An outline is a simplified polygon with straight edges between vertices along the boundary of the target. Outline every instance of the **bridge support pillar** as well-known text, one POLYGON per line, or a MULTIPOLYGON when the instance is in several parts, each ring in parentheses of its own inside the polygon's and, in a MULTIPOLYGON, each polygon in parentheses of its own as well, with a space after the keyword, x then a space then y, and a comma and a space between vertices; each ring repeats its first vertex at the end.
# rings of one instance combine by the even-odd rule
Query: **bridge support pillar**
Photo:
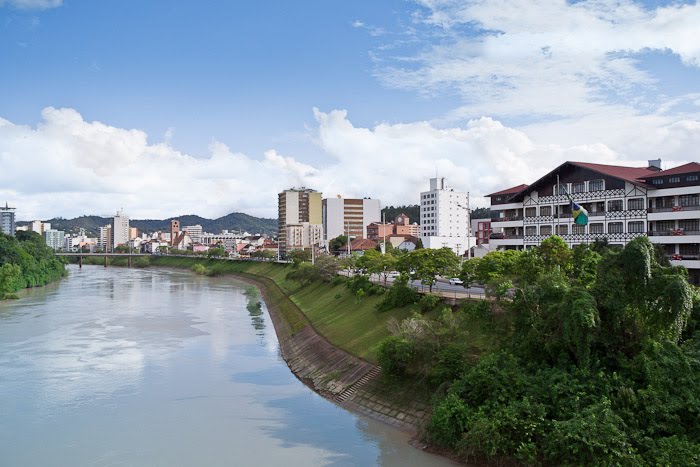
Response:
POLYGON ((83 255, 79 256, 79 268, 82 268, 83 264, 83 258, 82 256, 83 255))
POLYGON ((104 267, 106 268, 108 265, 108 258, 106 254, 104 257, 104 267))
POLYGON ((128 258, 128 267, 131 268, 132 266, 132 256, 129 255, 128 258))

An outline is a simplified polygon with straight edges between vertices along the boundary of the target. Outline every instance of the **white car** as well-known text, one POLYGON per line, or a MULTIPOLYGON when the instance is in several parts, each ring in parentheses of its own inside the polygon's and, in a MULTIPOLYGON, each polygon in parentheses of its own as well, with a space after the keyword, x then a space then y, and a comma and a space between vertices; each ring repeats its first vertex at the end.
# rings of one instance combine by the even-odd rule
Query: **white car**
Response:
POLYGON ((449 284, 452 285, 463 285, 463 281, 461 279, 457 278, 453 278, 449 279, 449 284))
POLYGON ((396 271, 392 271, 387 274, 387 278, 394 279, 399 277, 400 273, 396 271))

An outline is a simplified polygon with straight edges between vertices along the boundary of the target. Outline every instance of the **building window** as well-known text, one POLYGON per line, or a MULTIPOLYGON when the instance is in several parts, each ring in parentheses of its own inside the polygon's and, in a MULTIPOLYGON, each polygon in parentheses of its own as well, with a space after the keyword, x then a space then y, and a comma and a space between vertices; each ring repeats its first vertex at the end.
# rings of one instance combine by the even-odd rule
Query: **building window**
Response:
POLYGON ((557 234, 560 235, 568 235, 568 224, 561 224, 557 226, 557 234))
POLYGON ((688 195, 683 195, 679 196, 679 202, 680 206, 698 206, 699 202, 699 199, 697 194, 690 194, 688 195))
POLYGON ((640 210, 644 209, 644 199, 642 198, 634 198, 628 200, 628 210, 640 210))
POLYGON ((699 255, 700 251, 698 244, 680 244, 679 247, 679 254, 682 256, 697 256, 699 255))
POLYGON ((673 177, 669 177, 669 183, 680 183, 680 177, 678 176, 671 176, 673 177))
POLYGON ((586 191, 585 182, 578 182, 572 184, 572 192, 575 193, 582 193, 586 191))
POLYGON ((573 224, 572 225, 572 234, 577 235, 581 235, 585 234, 585 225, 573 224))
POLYGON ((685 177, 685 180, 688 182, 693 182, 698 181, 699 178, 698 175, 689 175, 685 177))
POLYGON ((525 235, 528 236, 533 236, 537 235, 537 227, 535 226, 526 226, 525 229, 525 235))
POLYGON ((534 207, 527 207, 529 208, 525 208, 525 217, 535 217, 536 215, 536 208, 534 207))
POLYGON ((664 183, 663 178, 655 178, 653 179, 652 180, 652 184, 655 185, 662 185, 664 183))
POLYGON ((674 229, 675 228, 674 221, 668 220, 666 221, 657 221, 655 224, 655 231, 658 232, 668 232, 674 229))
POLYGON ((624 230, 622 222, 612 222, 608 224, 608 233, 623 233, 624 230))
POLYGON ((550 206, 544 206, 540 207, 540 215, 543 216, 551 216, 552 214, 552 207, 550 206))
POLYGON ((550 225, 542 225, 544 226, 540 226, 540 235, 544 235, 543 236, 552 234, 552 226, 550 225))
POLYGON ((643 233, 644 231, 644 222, 640 221, 634 221, 628 223, 628 232, 631 233, 643 233))
POLYGON ((613 211, 622 211, 623 209, 623 201, 621 200, 610 200, 612 201, 608 201, 608 211, 612 212, 613 211))
MULTIPOLYGON (((569 192, 567 188, 568 187, 568 183, 560 183, 558 186, 559 186, 558 193, 560 195, 564 195, 568 193, 569 192)), ((555 193, 557 193, 557 189, 557 185, 555 185, 553 191, 555 193)))
POLYGON ((604 181, 603 179, 600 179, 596 180, 591 180, 589 183, 589 190, 590 192, 599 191, 603 191, 604 189, 604 181))
POLYGON ((692 232, 697 232, 700 228, 700 221, 697 219, 690 219, 688 220, 679 220, 678 225, 679 229, 682 229, 685 233, 692 232))
POLYGON ((601 234, 604 232, 603 223, 591 223, 589 226, 589 230, 590 234, 601 234))

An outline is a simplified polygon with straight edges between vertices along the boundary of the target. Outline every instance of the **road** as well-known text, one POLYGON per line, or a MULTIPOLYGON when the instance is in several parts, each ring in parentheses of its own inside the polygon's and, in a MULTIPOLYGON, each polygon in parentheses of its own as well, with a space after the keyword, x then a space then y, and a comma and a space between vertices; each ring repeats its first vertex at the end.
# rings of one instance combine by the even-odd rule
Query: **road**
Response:
MULTIPOLYGON (((438 279, 432 288, 432 293, 439 293, 442 295, 449 295, 454 294, 460 298, 471 295, 485 297, 485 291, 483 287, 474 286, 469 288, 466 288, 461 285, 452 285, 445 279, 438 279)), ((415 289, 422 292, 428 292, 430 288, 426 285, 421 284, 420 280, 409 281, 409 285, 415 289)), ((384 279, 383 275, 373 274, 369 277, 371 282, 383 285, 384 283, 384 279)), ((347 276, 351 276, 352 272, 345 270, 343 270, 338 273, 347 276)), ((386 281, 387 285, 393 284, 395 278, 387 278, 386 281)))

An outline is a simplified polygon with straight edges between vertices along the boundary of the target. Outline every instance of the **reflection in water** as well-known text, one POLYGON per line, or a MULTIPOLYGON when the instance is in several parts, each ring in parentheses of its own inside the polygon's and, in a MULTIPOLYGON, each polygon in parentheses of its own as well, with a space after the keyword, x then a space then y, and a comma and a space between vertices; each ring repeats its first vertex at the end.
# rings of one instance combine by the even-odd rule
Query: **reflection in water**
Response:
POLYGON ((403 435, 385 426, 350 414, 310 391, 294 377, 280 357, 275 334, 265 332, 272 325, 257 290, 226 278, 208 278, 181 272, 96 267, 70 268, 70 277, 58 285, 28 292, 18 301, 0 303, 0 465, 5 466, 82 465, 260 465, 451 465, 445 461, 409 447, 403 435))
POLYGON ((248 286, 244 293, 248 300, 246 307, 250 316, 253 327, 256 331, 256 335, 260 337, 264 337, 265 321, 263 317, 262 304, 260 294, 257 288, 253 286, 248 286))

